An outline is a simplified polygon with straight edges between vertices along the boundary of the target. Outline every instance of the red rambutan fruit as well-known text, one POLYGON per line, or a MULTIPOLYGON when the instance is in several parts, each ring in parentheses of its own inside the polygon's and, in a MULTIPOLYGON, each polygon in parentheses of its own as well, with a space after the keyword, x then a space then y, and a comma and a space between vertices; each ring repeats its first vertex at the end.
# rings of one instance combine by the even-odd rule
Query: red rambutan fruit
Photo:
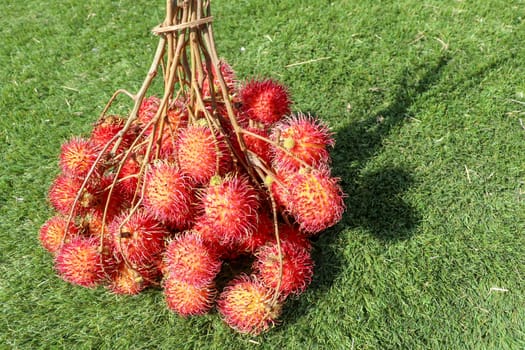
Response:
POLYGON ((90 288, 95 287, 105 281, 107 277, 113 270, 115 266, 115 261, 109 254, 101 254, 99 251, 100 246, 99 241, 96 237, 86 237, 78 236, 62 246, 55 256, 55 267, 59 274, 65 281, 82 286, 90 288))
POLYGON ((343 199, 344 195, 339 184, 339 179, 331 177, 327 170, 318 170, 309 172, 298 172, 290 181, 294 184, 288 197, 291 212, 303 232, 313 235, 335 224, 340 220, 345 209, 345 205, 343 199))
POLYGON ((252 276, 241 275, 226 285, 217 302, 218 310, 227 324, 234 329, 241 333, 257 335, 274 325, 281 312, 282 307, 280 302, 274 302, 272 291, 267 288, 258 280, 252 276))
POLYGON ((112 275, 110 283, 108 287, 114 294, 123 294, 132 295, 137 294, 155 282, 160 275, 157 266, 149 267, 132 267, 123 262, 122 261, 112 275))
POLYGON ((276 169, 298 169, 305 164, 312 166, 327 164, 330 158, 328 149, 328 146, 333 146, 335 142, 328 127, 318 119, 303 114, 299 114, 280 121, 272 130, 272 139, 294 156, 277 147, 272 147, 273 159, 273 164, 276 169))
MULTIPOLYGON (((223 60, 219 60, 219 65, 222 75, 230 96, 235 94, 237 81, 236 80, 235 73, 233 69, 228 63, 223 60)), ((213 87, 215 94, 222 97, 220 85, 216 72, 214 67, 212 67, 212 77, 208 76, 207 71, 207 67, 203 65, 203 70, 205 74, 205 78, 202 83, 202 91, 203 97, 211 97, 210 84, 210 77, 213 81, 213 87)))
POLYGON ((90 210, 80 218, 79 222, 79 226, 82 232, 83 232, 88 236, 93 236, 98 238, 102 237, 104 240, 106 246, 111 247, 112 243, 112 237, 109 228, 111 222, 111 218, 107 218, 103 224, 103 212, 99 210, 90 210))
MULTIPOLYGON (((65 216, 69 215, 78 192, 79 192, 83 182, 83 180, 77 177, 72 177, 65 174, 60 174, 54 181, 51 186, 48 195, 51 205, 60 213, 65 216)), ((95 196, 84 188, 84 190, 79 201, 79 206, 78 204, 75 212, 82 211, 82 207, 89 207, 92 203, 95 196)))
MULTIPOLYGON (((139 179, 138 179, 141 168, 141 164, 139 159, 134 155, 132 155, 126 159, 123 164, 120 172, 118 175, 119 181, 118 179, 119 188, 124 197, 131 202, 139 184, 139 179)), ((140 195, 140 188, 139 193, 140 195)))
MULTIPOLYGON (((279 226, 279 235, 281 240, 289 242, 294 245, 303 248, 308 251, 311 251, 312 247, 311 241, 308 238, 300 229, 297 225, 281 224, 279 226)), ((275 239, 272 240, 275 242, 275 239)))
POLYGON ((134 269, 122 262, 111 277, 111 281, 108 287, 113 293, 118 294, 125 294, 132 295, 137 294, 147 287, 148 284, 144 280, 140 273, 134 269))
POLYGON ((205 285, 196 286, 190 283, 179 280, 169 275, 164 281, 163 291, 168 308, 173 311, 184 317, 195 315, 201 315, 207 313, 211 308, 216 295, 216 289, 212 283, 205 285))
MULTIPOLYGON (((160 144, 159 158, 165 160, 174 161, 176 156, 176 151, 178 136, 181 129, 186 128, 188 121, 188 116, 187 109, 182 100, 176 100, 174 106, 170 109, 167 112, 162 123, 159 121, 156 133, 154 136, 154 143, 153 152, 156 152, 160 144), (160 129, 161 123, 162 125, 162 129, 160 129)), ((146 131, 146 136, 150 135, 153 128, 151 128, 146 131)))
POLYGON ((143 99, 139 108, 138 113, 138 123, 141 128, 144 128, 154 117, 158 110, 161 101, 158 97, 154 96, 150 96, 143 99))
POLYGON ((41 228, 39 234, 39 238, 42 245, 45 249, 51 253, 55 254, 59 250, 63 240, 64 240, 64 243, 69 242, 74 238, 79 235, 79 230, 77 226, 72 222, 68 223, 68 219, 65 217, 57 215, 52 217, 45 222, 41 228), (66 230, 66 225, 67 226, 67 233, 66 230))
POLYGON ((274 222, 267 213, 259 212, 256 227, 251 235, 239 242, 239 249, 246 252, 253 253, 260 247, 274 239, 274 222))
POLYGON ((64 174, 73 177, 85 177, 93 166, 99 154, 99 149, 96 144, 88 140, 78 137, 74 137, 61 145, 60 166, 64 174))
POLYGON ((202 197, 203 215, 202 219, 210 226, 223 241, 231 241, 236 242, 244 240, 251 235, 256 226, 257 220, 257 213, 260 205, 257 193, 246 176, 235 175, 224 179, 214 178, 206 189, 202 197))
POLYGON ((165 127, 174 132, 180 129, 187 127, 188 123, 188 113, 186 105, 184 101, 180 99, 174 101, 171 106, 168 110, 165 122, 165 127))
POLYGON ((177 236, 168 245, 165 254, 165 260, 170 276, 176 279, 190 284, 196 286, 201 286, 209 284, 215 277, 220 270, 221 266, 221 262, 219 258, 212 249, 211 250, 197 234, 190 231, 177 236))
MULTIPOLYGON (((246 148, 250 151, 257 155, 265 164, 270 166, 271 162, 270 143, 251 135, 244 133, 242 135, 246 148)), ((245 130, 253 133, 265 138, 269 138, 269 134, 265 130, 257 128, 251 127, 246 127, 245 130)))
POLYGON ((121 212, 129 204, 126 200, 126 196, 122 192, 122 187, 117 182, 113 188, 112 188, 114 180, 114 175, 107 175, 102 177, 96 182, 92 183, 89 187, 89 189, 96 187, 98 191, 97 190, 96 196, 93 202, 93 210, 98 211, 102 214, 106 211, 107 220, 111 220, 121 212))
POLYGON ((122 254, 130 263, 138 265, 147 265, 152 263, 155 259, 165 248, 164 240, 169 235, 169 231, 157 220, 142 210, 139 210, 129 215, 128 211, 115 218, 110 225, 110 231, 112 235, 114 249, 118 255, 122 254))
POLYGON ((266 186, 270 190, 274 200, 277 206, 284 209, 288 209, 288 197, 291 186, 290 181, 291 177, 297 172, 295 170, 279 169, 278 171, 267 175, 264 181, 266 186))
POLYGON ((189 177, 184 174, 174 166, 164 162, 158 162, 149 168, 145 177, 145 189, 143 197, 143 205, 146 211, 150 213, 158 220, 170 227, 182 230, 190 226, 193 217, 194 211, 193 205, 195 198, 189 177))
MULTIPOLYGON (((91 133, 90 140, 98 149, 103 149, 115 135, 122 130, 125 124, 125 120, 121 117, 116 115, 111 115, 106 117, 94 125, 94 127, 91 133)), ((121 143, 116 152, 119 153, 130 146, 136 136, 135 129, 130 129, 123 135, 121 143)), ((108 147, 106 152, 110 152, 114 142, 108 147)))
POLYGON ((207 184, 212 176, 217 174, 221 175, 226 173, 230 170, 232 161, 230 152, 228 146, 221 135, 214 135, 209 128, 202 126, 189 126, 188 128, 181 130, 177 145, 178 162, 182 171, 186 173, 198 184, 207 184))
POLYGON ((273 124, 278 121, 284 116, 290 113, 291 100, 287 88, 283 85, 271 79, 261 80, 263 81, 253 80, 244 84, 240 90, 240 98, 243 109, 250 119, 254 120, 268 126, 273 124))
POLYGON ((195 224, 192 229, 192 233, 193 232, 202 239, 208 248, 212 250, 214 255, 218 256, 221 260, 225 260, 234 259, 241 255, 237 242, 225 241, 224 237, 220 236, 210 223, 206 221, 201 217, 195 224))
MULTIPOLYGON (((313 269, 314 263, 308 250, 289 241, 281 240, 282 262, 282 277, 279 292, 284 298, 291 294, 299 294, 303 292, 310 283, 313 275, 313 269)), ((275 290, 279 286, 280 272, 279 249, 276 242, 262 246, 256 253, 256 259, 254 263, 253 268, 259 278, 266 286, 275 290)))

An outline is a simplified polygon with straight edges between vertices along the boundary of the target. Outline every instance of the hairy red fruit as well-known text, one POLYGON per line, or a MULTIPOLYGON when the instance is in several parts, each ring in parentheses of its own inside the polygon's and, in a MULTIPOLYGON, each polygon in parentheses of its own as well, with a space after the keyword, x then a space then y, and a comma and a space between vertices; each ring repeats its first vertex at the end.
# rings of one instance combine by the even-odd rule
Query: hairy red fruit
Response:
POLYGON ((95 237, 85 237, 79 236, 64 245, 58 252, 55 258, 55 267, 59 274, 65 281, 82 286, 90 288, 95 287, 105 281, 107 275, 111 273, 115 265, 115 261, 107 254, 101 254, 99 251, 99 240, 95 237))
POLYGON ((46 221, 41 228, 39 234, 39 238, 42 245, 46 250, 53 254, 57 253, 64 239, 64 243, 69 242, 79 235, 79 228, 72 222, 68 223, 68 218, 61 216, 54 216, 46 221), (67 233, 66 230, 66 225, 67 227, 67 233))
POLYGON ((85 177, 95 163, 100 151, 96 144, 88 140, 79 137, 75 137, 62 144, 60 156, 60 166, 64 174, 73 177, 85 177))
POLYGON ((247 237, 243 240, 239 242, 239 250, 251 253, 254 253, 257 249, 273 239, 275 238, 274 231, 274 224, 268 213, 263 212, 258 213, 258 220, 255 229, 251 235, 247 237))
POLYGON ((252 234, 257 222, 257 212, 259 208, 259 201, 257 193, 250 183, 247 177, 243 176, 235 176, 224 179, 217 179, 217 184, 212 180, 210 184, 206 189, 202 198, 203 214, 203 219, 223 241, 228 241, 235 242, 244 240, 252 234))
POLYGON ((154 117, 158 110, 161 101, 158 97, 154 96, 150 96, 143 99, 139 108, 138 113, 138 124, 142 129, 146 127, 154 117))
MULTIPOLYGON (((160 145, 159 155, 161 159, 172 161, 176 160, 176 153, 178 136, 181 130, 187 127, 188 121, 188 116, 186 107, 183 101, 179 100, 176 100, 173 107, 167 112, 162 123, 162 132, 160 128, 161 124, 159 120, 155 137, 153 136, 155 140, 152 152, 156 153, 157 151, 158 145, 160 145)), ((151 128, 147 130, 146 135, 150 135, 153 129, 151 128)))
POLYGON ((98 238, 99 240, 101 236, 104 240, 104 245, 108 247, 112 247, 112 237, 109 228, 111 221, 108 217, 103 224, 103 213, 98 210, 91 210, 81 217, 79 221, 79 225, 82 231, 88 236, 93 236, 98 238))
POLYGON ((107 220, 111 220, 120 213, 129 204, 126 200, 125 196, 122 192, 122 187, 118 183, 112 188, 114 180, 114 175, 106 175, 99 179, 99 181, 91 184, 89 188, 96 188, 98 191, 93 201, 93 210, 100 212, 101 216, 105 211, 107 220))
POLYGON ((125 294, 132 295, 137 294, 147 287, 148 284, 144 280, 140 274, 134 269, 128 266, 124 263, 121 263, 118 268, 111 277, 111 281, 108 287, 113 293, 118 294, 125 294))
MULTIPOLYGON (((281 240, 289 242, 295 246, 304 248, 304 249, 311 252, 312 246, 310 241, 306 235, 301 231, 297 225, 281 224, 279 226, 279 235, 281 240)), ((275 242, 275 239, 272 241, 275 242)))
MULTIPOLYGON (((80 190, 83 180, 77 177, 72 177, 65 174, 60 174, 54 181, 50 188, 48 196, 51 204, 60 214, 67 216, 69 215, 76 198, 77 194, 80 190)), ((82 192, 75 213, 83 212, 92 205, 96 198, 96 195, 92 193, 86 188, 82 192)))
POLYGON ((292 154, 292 155, 277 147, 272 147, 274 167, 278 169, 298 169, 305 164, 312 166, 327 164, 330 158, 328 150, 328 146, 333 146, 335 142, 328 127, 318 119, 306 115, 300 114, 288 118, 276 124, 272 132, 272 139, 280 144, 279 145, 292 154))
MULTIPOLYGON (((211 97, 210 83, 210 79, 214 80, 213 81, 212 86, 215 94, 222 97, 221 87, 214 67, 212 67, 212 73, 210 77, 207 73, 207 67, 203 65, 203 69, 205 76, 202 85, 202 91, 203 97, 211 97)), ((225 83, 228 90, 229 95, 235 95, 237 81, 235 75, 235 73, 231 66, 226 62, 220 59, 219 63, 219 67, 225 83)))
POLYGON ((189 126, 188 128, 181 130, 177 145, 178 162, 181 170, 190 176, 196 184, 207 184, 212 176, 226 174, 231 168, 232 158, 228 146, 221 135, 214 135, 209 128, 201 126, 189 126))
POLYGON ((108 287, 114 294, 123 294, 132 295, 137 294, 155 282, 159 276, 159 271, 157 266, 138 267, 132 267, 123 262, 121 262, 118 267, 112 275, 110 283, 108 287))
MULTIPOLYGON (((94 127, 91 133, 90 140, 98 149, 102 150, 123 128, 126 120, 119 116, 111 115, 106 117, 93 126, 94 127)), ((135 129, 130 129, 122 136, 122 140, 116 152, 116 153, 120 153, 131 145, 136 136, 135 129)), ((107 148, 106 153, 109 153, 116 141, 114 140, 107 148)))
POLYGON ((164 282, 164 294, 168 308, 173 311, 184 317, 187 317, 193 315, 201 315, 207 313, 211 308, 216 295, 216 290, 213 284, 211 284, 196 286, 190 283, 184 282, 168 275, 164 282))
MULTIPOLYGON (((297 245, 292 242, 283 240, 281 241, 282 261, 282 277, 279 292, 284 298, 291 294, 299 294, 303 292, 310 283, 313 275, 313 269, 314 263, 308 251, 301 246, 297 245)), ((253 268, 259 278, 266 286, 275 290, 279 286, 280 272, 280 268, 279 249, 277 243, 274 242, 261 247, 256 253, 256 259, 254 263, 253 268)))
POLYGON ((215 230, 210 223, 200 218, 195 224, 192 230, 195 234, 201 238, 209 249, 213 250, 213 254, 214 254, 223 260, 235 259, 241 255, 238 248, 237 242, 225 241, 223 237, 218 234, 215 230))
POLYGON ((296 172, 295 170, 280 169, 272 174, 268 174, 264 181, 266 186, 268 187, 275 201, 277 206, 283 209, 288 210, 289 203, 288 198, 290 188, 294 185, 290 183, 290 180, 296 172))
POLYGON ((164 239, 168 236, 169 232, 162 224, 144 211, 138 211, 129 216, 129 212, 125 212, 116 218, 110 225, 110 230, 113 240, 113 247, 118 254, 122 254, 127 260, 133 264, 140 265, 147 265, 152 263, 159 254, 163 251, 165 246, 164 239))
MULTIPOLYGON (((243 138, 245 145, 248 150, 252 152, 260 158, 267 166, 271 164, 271 160, 270 145, 269 143, 261 139, 249 134, 243 133, 243 138)), ((269 134, 265 130, 257 128, 250 127, 246 127, 245 130, 265 138, 269 138, 269 134)))
POLYGON ((189 177, 184 174, 174 166, 160 161, 148 169, 145 179, 145 186, 143 198, 143 205, 146 211, 150 212, 155 218, 170 227, 181 230, 190 226, 193 216, 195 198, 189 177))
POLYGON ((272 292, 268 289, 258 280, 252 276, 241 275, 232 281, 222 292, 217 302, 218 309, 224 320, 229 326, 241 333, 257 335, 274 325, 281 312, 281 304, 272 302, 272 292))
POLYGON ((218 256, 204 242, 196 233, 188 232, 175 237, 168 245, 165 254, 165 261, 167 265, 167 269, 171 277, 195 286, 199 286, 208 285, 215 277, 220 270, 221 266, 221 262, 218 256))
MULTIPOLYGON (((126 200, 131 201, 137 190, 139 173, 141 168, 141 164, 139 160, 135 155, 131 155, 131 156, 127 158, 123 164, 120 172, 118 175, 118 179, 119 188, 121 192, 126 200)), ((140 195, 140 188, 138 193, 140 195)))
POLYGON ((291 212, 302 230, 309 235, 313 235, 327 228, 332 226, 341 220, 345 207, 342 190, 339 184, 339 179, 331 177, 328 171, 319 170, 321 171, 303 172, 298 173, 290 180, 294 185, 288 197, 291 212))
POLYGON ((273 124, 278 121, 284 116, 290 113, 291 100, 287 88, 283 85, 270 79, 259 81, 253 80, 246 83, 240 90, 240 97, 243 109, 250 119, 254 120, 268 126, 273 124))

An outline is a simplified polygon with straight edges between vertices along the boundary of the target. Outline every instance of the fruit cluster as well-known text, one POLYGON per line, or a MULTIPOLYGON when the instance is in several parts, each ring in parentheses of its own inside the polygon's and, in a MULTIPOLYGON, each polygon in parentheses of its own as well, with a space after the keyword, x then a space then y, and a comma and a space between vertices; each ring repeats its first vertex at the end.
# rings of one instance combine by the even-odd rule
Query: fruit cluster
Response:
POLYGON ((270 78, 239 83, 227 63, 221 63, 221 72, 227 84, 233 112, 219 99, 214 98, 218 85, 213 78, 203 80, 202 97, 204 109, 193 108, 188 96, 175 98, 164 106, 156 96, 144 97, 134 119, 114 115, 105 117, 95 124, 89 138, 75 137, 62 144, 59 162, 61 172, 50 187, 49 200, 57 213, 42 226, 39 237, 44 248, 53 254, 56 271, 67 282, 90 288, 102 285, 117 294, 136 294, 149 286, 162 286, 168 308, 183 316, 204 314, 215 306, 227 324, 241 333, 257 334, 268 329, 277 319, 287 297, 302 293, 312 280, 313 266, 310 238, 339 221, 344 210, 343 194, 338 179, 331 176, 329 149, 335 144, 328 127, 319 119, 291 111, 291 100, 286 87, 270 78))

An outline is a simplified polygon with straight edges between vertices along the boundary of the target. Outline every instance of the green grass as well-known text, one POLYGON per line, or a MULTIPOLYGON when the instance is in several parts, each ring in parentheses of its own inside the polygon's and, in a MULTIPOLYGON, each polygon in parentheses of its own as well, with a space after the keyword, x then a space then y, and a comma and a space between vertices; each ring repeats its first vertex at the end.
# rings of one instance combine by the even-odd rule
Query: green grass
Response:
POLYGON ((0 348, 190 349, 512 349, 525 348, 525 131, 519 120, 525 120, 525 0, 411 0, 385 1, 213 0, 218 52, 232 64, 240 77, 271 76, 290 86, 297 110, 318 114, 332 126, 338 142, 333 152, 333 167, 348 194, 345 218, 315 242, 316 275, 306 294, 286 304, 280 326, 260 337, 241 336, 228 329, 216 314, 183 320, 167 310, 159 290, 150 290, 135 297, 114 296, 102 289, 90 290, 66 284, 54 274, 51 257, 38 245, 38 229, 52 213, 46 201, 46 192, 57 171, 59 145, 72 135, 86 133, 113 91, 122 87, 136 92, 149 66, 158 40, 148 31, 162 19, 164 2, 71 0, 56 2, 5 0, 0 22, 0 348), (322 58, 326 59, 287 68, 289 64, 322 58))

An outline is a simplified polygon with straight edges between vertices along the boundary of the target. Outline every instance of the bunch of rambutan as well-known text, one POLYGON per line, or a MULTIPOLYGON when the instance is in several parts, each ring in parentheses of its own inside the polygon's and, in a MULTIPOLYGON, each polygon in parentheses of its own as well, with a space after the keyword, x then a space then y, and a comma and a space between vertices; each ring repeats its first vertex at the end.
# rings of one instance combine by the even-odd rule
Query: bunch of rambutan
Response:
MULTIPOLYGON (((39 238, 43 247, 53 255, 56 271, 66 282, 90 288, 104 286, 113 293, 134 295, 149 287, 162 288, 168 308, 184 317, 206 313, 215 307, 228 325, 241 333, 260 334, 276 323, 286 300, 304 292, 312 280, 314 264, 311 254, 311 238, 340 221, 345 207, 339 179, 331 176, 329 149, 335 145, 330 129, 317 117, 292 112, 292 103, 288 89, 274 79, 256 79, 239 82, 229 64, 214 58, 216 54, 213 46, 208 46, 201 62, 187 52, 203 52, 202 43, 212 43, 210 31, 200 31, 200 25, 209 25, 210 19, 196 17, 194 24, 159 27, 162 35, 178 40, 174 33, 192 28, 203 40, 186 40, 163 61, 161 49, 156 56, 156 64, 163 67, 166 90, 162 98, 145 94, 155 72, 150 72, 139 94, 131 96, 136 104, 127 116, 106 115, 113 97, 88 136, 72 138, 62 144, 59 159, 60 172, 49 189, 49 202, 57 213, 41 227, 39 238)), ((203 2, 188 1, 187 7, 167 10, 175 20, 193 18, 208 12, 196 10, 203 2), (184 17, 184 11, 191 11, 195 15, 184 17)))
POLYGON ((242 333, 258 334, 275 324, 286 298, 303 293, 312 280, 314 263, 312 259, 310 238, 339 221, 344 210, 343 194, 338 179, 331 176, 329 150, 334 144, 331 132, 322 121, 311 116, 291 113, 291 101, 287 87, 272 79, 252 80, 238 84, 230 67, 222 62, 239 131, 235 132, 225 109, 218 108, 218 128, 211 128, 205 117, 189 113, 183 98, 173 101, 163 115, 159 113, 160 99, 154 96, 143 99, 136 119, 125 129, 126 118, 112 115, 96 123, 89 137, 73 137, 62 145, 59 162, 61 171, 49 189, 49 201, 57 213, 40 228, 41 245, 54 255, 56 271, 65 281, 90 288, 103 285, 116 294, 136 294, 149 286, 162 286, 168 308, 183 316, 204 314, 215 306, 228 325, 242 333), (153 122, 160 115, 163 122, 153 122))

